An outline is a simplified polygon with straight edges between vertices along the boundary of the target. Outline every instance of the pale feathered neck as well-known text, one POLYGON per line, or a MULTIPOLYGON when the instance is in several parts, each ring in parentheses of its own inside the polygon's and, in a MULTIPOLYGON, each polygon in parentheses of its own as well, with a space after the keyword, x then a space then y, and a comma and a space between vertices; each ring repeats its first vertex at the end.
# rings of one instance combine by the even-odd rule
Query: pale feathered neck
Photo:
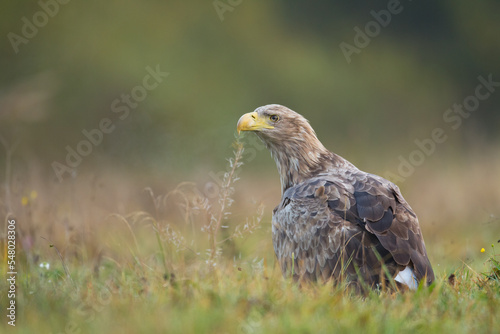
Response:
POLYGON ((298 184, 308 179, 324 172, 339 168, 356 168, 352 164, 343 158, 327 150, 317 138, 312 128, 310 129, 303 129, 292 136, 283 140, 273 140, 273 138, 259 136, 265 143, 276 163, 280 177, 282 189, 282 194, 290 187, 298 184))

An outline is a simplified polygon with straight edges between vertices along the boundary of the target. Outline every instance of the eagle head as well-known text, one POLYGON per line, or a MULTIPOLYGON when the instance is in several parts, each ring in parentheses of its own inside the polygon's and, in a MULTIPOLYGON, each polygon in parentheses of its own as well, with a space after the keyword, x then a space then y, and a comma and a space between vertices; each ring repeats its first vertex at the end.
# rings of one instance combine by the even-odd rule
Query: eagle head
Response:
POLYGON ((311 128, 307 120, 303 116, 284 106, 276 104, 271 104, 269 105, 261 106, 254 111, 243 115, 239 120, 237 126, 238 134, 242 131, 253 131, 258 133, 259 137, 266 138, 283 138, 286 133, 297 133, 300 129, 311 128))
POLYGON ((243 115, 239 120, 237 126, 238 134, 242 131, 253 131, 266 145, 276 162, 281 177, 282 187, 283 191, 290 186, 312 175, 328 168, 332 162, 332 155, 322 144, 318 139, 313 129, 305 118, 298 113, 284 106, 276 104, 270 104, 258 108, 254 111, 243 115))

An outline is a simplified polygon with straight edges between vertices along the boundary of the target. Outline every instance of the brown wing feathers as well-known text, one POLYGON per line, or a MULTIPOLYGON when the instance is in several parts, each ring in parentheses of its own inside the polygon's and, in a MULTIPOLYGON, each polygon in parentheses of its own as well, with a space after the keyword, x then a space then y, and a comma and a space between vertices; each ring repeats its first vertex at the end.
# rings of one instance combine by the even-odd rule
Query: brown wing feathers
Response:
POLYGON ((275 213, 273 228, 280 225, 279 221, 289 221, 285 226, 286 236, 282 233, 274 235, 276 251, 284 272, 291 269, 292 251, 295 258, 295 277, 303 279, 334 278, 339 277, 342 264, 351 264, 345 268, 345 274, 355 281, 359 273, 365 282, 371 284, 379 282, 381 273, 380 257, 391 273, 395 274, 406 266, 413 264, 416 276, 419 280, 426 276, 429 284, 434 278, 427 256, 416 217, 408 208, 406 202, 400 203, 393 191, 377 180, 370 180, 370 176, 360 175, 363 179, 350 187, 340 180, 325 180, 318 177, 291 188, 285 192, 283 201, 275 213))

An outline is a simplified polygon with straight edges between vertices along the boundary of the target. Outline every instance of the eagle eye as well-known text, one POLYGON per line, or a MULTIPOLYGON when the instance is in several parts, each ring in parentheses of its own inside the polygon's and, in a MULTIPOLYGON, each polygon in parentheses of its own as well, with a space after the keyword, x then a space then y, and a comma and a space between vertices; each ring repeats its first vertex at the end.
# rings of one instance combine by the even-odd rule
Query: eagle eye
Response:
POLYGON ((277 115, 270 115, 269 118, 272 122, 277 122, 279 120, 279 116, 277 115))

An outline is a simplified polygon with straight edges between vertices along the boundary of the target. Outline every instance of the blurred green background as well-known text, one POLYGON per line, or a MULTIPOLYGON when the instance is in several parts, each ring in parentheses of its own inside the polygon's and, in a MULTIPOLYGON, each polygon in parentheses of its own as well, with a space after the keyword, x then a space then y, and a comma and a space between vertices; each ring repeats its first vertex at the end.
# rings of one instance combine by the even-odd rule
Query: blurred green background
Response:
MULTIPOLYGON (((25 16, 31 23, 42 8, 37 1, 9 1, 2 6, 0 57, 0 131, 10 141, 19 141, 18 151, 39 161, 50 175, 52 160, 64 162, 67 144, 74 148, 83 137, 81 130, 96 128, 103 117, 111 118, 117 128, 77 167, 80 173, 103 164, 111 164, 121 168, 134 168, 156 176, 221 168, 229 154, 236 123, 240 115, 264 104, 281 103, 308 117, 325 146, 370 169, 372 158, 375 171, 388 169, 398 163, 397 157, 414 149, 413 139, 428 137, 432 129, 443 124, 444 111, 474 92, 479 74, 500 80, 499 1, 479 1, 400 2, 401 10, 379 34, 348 63, 339 46, 343 41, 354 46, 355 26, 362 28, 374 19, 369 12, 387 9, 388 1, 361 1, 312 3, 304 1, 197 1, 193 2, 167 1, 70 1, 59 8, 27 43, 17 44, 17 54, 7 34, 14 33, 21 37, 25 16), (170 75, 122 121, 111 110, 111 102, 141 83, 147 73, 145 68, 158 66, 170 75)), ((438 151, 443 154, 461 154, 468 149, 498 144, 500 93, 495 93, 478 108, 438 151)), ((255 167, 264 163, 266 169, 273 164, 268 155, 259 154, 255 167)))

